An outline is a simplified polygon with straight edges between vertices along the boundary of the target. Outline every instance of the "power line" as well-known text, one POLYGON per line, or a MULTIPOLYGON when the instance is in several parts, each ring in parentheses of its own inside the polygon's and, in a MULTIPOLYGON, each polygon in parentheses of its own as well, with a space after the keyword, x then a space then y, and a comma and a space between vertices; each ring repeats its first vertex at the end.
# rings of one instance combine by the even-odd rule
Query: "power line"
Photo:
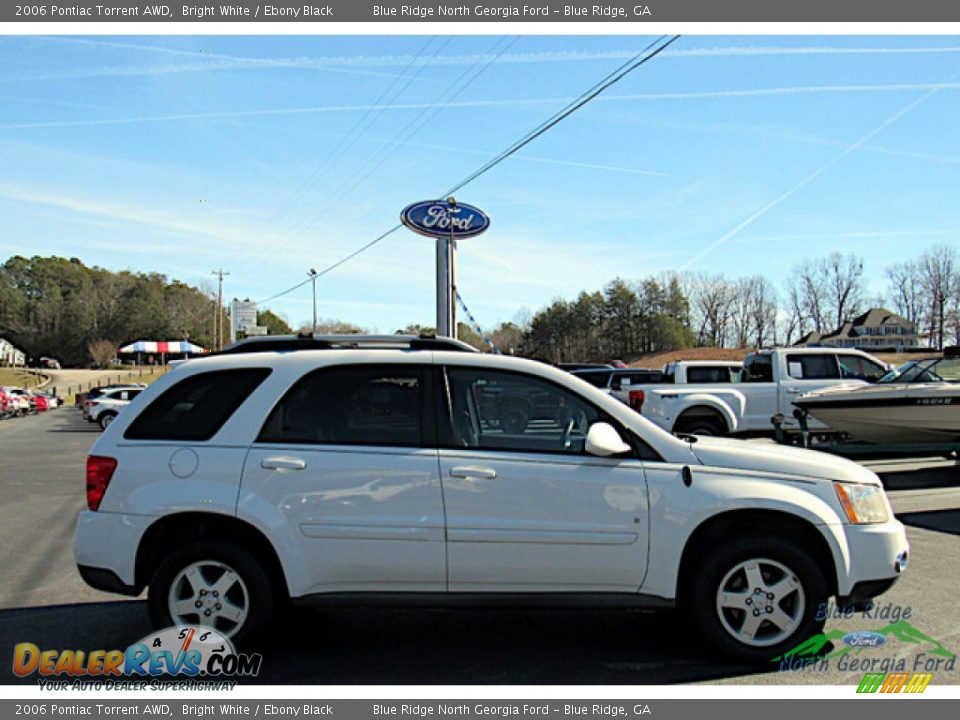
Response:
MULTIPOLYGON (((680 35, 674 35, 651 52, 647 52, 667 37, 661 36, 652 42, 639 53, 612 72, 578 97, 496 156, 439 196, 444 197, 452 194, 478 178, 542 135, 591 101, 607 89, 647 62, 655 57, 681 37, 680 35)), ((383 234, 334 263, 318 273, 318 277, 330 272, 378 243, 401 228, 402 224, 397 224, 383 234)), ((259 302, 264 303, 283 296, 305 285, 309 279, 286 290, 259 302)))
POLYGON ((663 36, 649 45, 636 57, 623 65, 567 106, 513 145, 475 171, 441 195, 446 196, 454 193, 490 170, 588 103, 607 89, 650 60, 679 39, 680 35, 675 35, 646 56, 640 57, 664 37, 663 36))
MULTIPOLYGON (((506 41, 502 49, 486 60, 484 66, 479 68, 472 78, 467 78, 483 60, 478 60, 458 77, 437 96, 430 107, 425 107, 387 142, 385 146, 365 162, 349 177, 336 194, 332 195, 315 211, 304 216, 290 228, 284 244, 286 245, 300 237, 324 217, 334 207, 387 161, 393 154, 407 143, 433 117, 451 103, 488 67, 495 62, 516 42, 517 37, 506 41), (454 92, 451 96, 444 99, 450 92, 454 92)), ((433 61, 443 47, 442 45, 426 63, 433 61)), ((496 41, 492 48, 505 41, 501 39, 496 41)), ((406 85, 400 92, 406 90, 406 85)))
POLYGON ((274 234, 287 216, 287 211, 295 205, 321 172, 331 166, 347 152, 379 118, 382 113, 393 104, 419 75, 425 66, 434 59, 445 43, 412 75, 402 87, 391 95, 394 88, 405 77, 412 66, 420 59, 437 37, 432 36, 419 50, 404 67, 400 74, 395 76, 392 81, 380 94, 374 102, 353 125, 347 134, 340 137, 333 149, 327 154, 324 160, 317 164, 285 203, 274 212, 268 221, 253 233, 249 242, 262 239, 274 234), (374 115, 364 128, 364 123, 373 112, 374 115))

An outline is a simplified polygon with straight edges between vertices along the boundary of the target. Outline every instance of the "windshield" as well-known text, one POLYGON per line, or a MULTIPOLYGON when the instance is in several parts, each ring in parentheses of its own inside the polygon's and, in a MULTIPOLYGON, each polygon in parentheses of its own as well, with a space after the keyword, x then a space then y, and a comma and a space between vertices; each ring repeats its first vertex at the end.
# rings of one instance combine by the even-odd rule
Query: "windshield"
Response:
POLYGON ((948 382, 955 383, 960 382, 960 358, 937 358, 909 362, 887 373, 878 383, 915 383, 948 382))

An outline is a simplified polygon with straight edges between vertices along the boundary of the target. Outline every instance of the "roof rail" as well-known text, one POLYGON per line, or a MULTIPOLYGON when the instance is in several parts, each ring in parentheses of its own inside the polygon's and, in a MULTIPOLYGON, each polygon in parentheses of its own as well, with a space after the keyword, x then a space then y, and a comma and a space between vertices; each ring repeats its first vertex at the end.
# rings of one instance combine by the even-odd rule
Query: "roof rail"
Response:
POLYGON ((344 334, 328 335, 301 333, 297 335, 280 335, 245 338, 212 355, 264 352, 285 352, 303 350, 338 349, 392 349, 433 350, 467 352, 479 352, 476 348, 456 339, 425 334, 418 335, 362 335, 344 334))

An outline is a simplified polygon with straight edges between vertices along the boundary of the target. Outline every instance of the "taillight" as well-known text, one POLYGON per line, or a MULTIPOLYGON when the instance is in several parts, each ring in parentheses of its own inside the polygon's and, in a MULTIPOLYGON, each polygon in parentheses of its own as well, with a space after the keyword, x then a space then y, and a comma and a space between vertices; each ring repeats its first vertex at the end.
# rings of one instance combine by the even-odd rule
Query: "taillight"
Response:
POLYGON ((86 491, 89 510, 97 511, 106 491, 117 465, 117 459, 101 456, 88 456, 86 467, 86 491))
POLYGON ((633 390, 629 392, 628 403, 631 408, 637 412, 641 412, 645 397, 645 394, 643 390, 633 390))

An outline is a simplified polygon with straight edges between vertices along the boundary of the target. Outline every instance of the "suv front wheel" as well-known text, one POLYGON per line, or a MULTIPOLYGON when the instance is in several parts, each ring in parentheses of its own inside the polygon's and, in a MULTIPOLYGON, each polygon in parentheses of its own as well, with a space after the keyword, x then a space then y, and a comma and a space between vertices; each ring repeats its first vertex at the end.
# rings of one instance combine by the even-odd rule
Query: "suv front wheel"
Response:
POLYGON ((273 621, 275 598, 268 577, 253 555, 227 543, 215 541, 196 541, 177 549, 159 564, 150 583, 148 601, 151 618, 158 627, 177 625, 201 625, 213 628, 239 645, 263 638, 273 621))
POLYGON ((763 662, 780 655, 821 631, 824 621, 817 619, 819 609, 828 597, 827 583, 821 570, 809 555, 791 543, 774 536, 752 535, 733 542, 710 555, 697 571, 696 579, 691 583, 688 605, 703 636, 724 653, 748 662, 763 662))

